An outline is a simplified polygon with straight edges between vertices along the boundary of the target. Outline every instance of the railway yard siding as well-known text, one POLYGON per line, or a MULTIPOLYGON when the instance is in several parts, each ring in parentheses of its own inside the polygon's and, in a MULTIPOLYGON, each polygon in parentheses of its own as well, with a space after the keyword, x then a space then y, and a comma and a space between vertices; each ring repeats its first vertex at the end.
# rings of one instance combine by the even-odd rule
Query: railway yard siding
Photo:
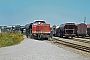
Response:
POLYGON ((86 57, 76 53, 72 52, 67 49, 65 49, 61 47, 59 47, 46 41, 35 40, 31 39, 25 38, 25 40, 21 42, 21 44, 13 46, 8 47, 0 48, 0 60, 90 60, 90 57, 86 57))
MULTIPOLYGON (((67 42, 76 44, 84 46, 90 47, 90 42, 89 40, 86 44, 84 41, 79 41, 79 38, 78 40, 76 39, 77 40, 73 39, 66 39, 55 37, 53 38, 60 40, 67 42), (89 43, 88 44, 88 42, 89 42, 89 43)), ((86 41, 88 40, 90 39, 86 39, 86 41)))

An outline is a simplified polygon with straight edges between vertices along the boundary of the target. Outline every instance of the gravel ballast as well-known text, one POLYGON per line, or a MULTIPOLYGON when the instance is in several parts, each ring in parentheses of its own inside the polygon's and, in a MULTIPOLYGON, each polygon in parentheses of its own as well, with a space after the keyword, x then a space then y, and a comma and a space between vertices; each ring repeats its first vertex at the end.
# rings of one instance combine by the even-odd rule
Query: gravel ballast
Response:
POLYGON ((14 46, 4 47, 0 48, 0 60, 90 60, 90 58, 84 57, 80 55, 65 49, 61 48, 62 47, 57 47, 56 45, 49 43, 45 41, 34 40, 32 39, 25 38, 24 41, 23 41, 19 44, 14 46))

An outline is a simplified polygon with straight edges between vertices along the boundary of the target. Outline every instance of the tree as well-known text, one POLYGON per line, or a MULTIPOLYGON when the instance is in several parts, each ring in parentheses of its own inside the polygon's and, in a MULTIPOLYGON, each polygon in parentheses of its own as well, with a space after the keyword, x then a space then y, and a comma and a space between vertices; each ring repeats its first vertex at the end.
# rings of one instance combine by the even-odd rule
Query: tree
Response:
POLYGON ((56 27, 55 23, 52 27, 52 28, 56 28, 56 27))

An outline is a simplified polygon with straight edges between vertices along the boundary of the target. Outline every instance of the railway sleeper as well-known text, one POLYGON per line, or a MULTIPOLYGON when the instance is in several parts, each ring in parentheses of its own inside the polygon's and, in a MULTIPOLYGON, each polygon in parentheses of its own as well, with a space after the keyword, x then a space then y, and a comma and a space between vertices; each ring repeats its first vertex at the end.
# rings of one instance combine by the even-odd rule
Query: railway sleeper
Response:
MULTIPOLYGON (((90 43, 90 41, 83 40, 79 39, 73 39, 76 41, 87 43, 90 43)), ((72 40, 71 38, 70 40, 72 40)))
POLYGON ((55 43, 57 43, 65 45, 70 47, 75 48, 82 51, 89 52, 90 54, 90 47, 88 47, 84 46, 71 43, 64 41, 56 39, 54 40, 59 40, 54 42, 55 43))
MULTIPOLYGON (((75 45, 70 44, 72 45, 68 44, 58 42, 61 44, 72 47, 73 48, 75 48, 82 51, 89 52, 90 52, 90 50, 85 49, 88 47, 83 47, 79 45, 79 46, 75 44, 75 45)), ((56 41, 56 43, 57 43, 57 42, 56 41)))
POLYGON ((87 47, 77 46, 73 45, 70 47, 75 48, 82 51, 89 52, 90 54, 90 49, 87 49, 87 47))

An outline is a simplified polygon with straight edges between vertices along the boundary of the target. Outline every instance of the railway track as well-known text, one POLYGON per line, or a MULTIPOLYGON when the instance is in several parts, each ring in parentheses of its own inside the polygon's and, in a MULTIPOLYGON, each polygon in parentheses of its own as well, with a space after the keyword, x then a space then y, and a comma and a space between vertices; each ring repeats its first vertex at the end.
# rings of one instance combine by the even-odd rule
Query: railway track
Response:
MULTIPOLYGON (((89 39, 85 38, 74 38, 73 40, 81 42, 88 43, 90 44, 90 39, 88 38, 89 39)), ((70 40, 72 40, 71 38, 70 40)))
POLYGON ((59 38, 53 37, 55 38, 51 38, 53 39, 49 41, 52 41, 54 43, 60 44, 71 47, 76 49, 90 53, 90 44, 87 43, 82 41, 80 41, 82 42, 73 40, 67 39, 59 38))

